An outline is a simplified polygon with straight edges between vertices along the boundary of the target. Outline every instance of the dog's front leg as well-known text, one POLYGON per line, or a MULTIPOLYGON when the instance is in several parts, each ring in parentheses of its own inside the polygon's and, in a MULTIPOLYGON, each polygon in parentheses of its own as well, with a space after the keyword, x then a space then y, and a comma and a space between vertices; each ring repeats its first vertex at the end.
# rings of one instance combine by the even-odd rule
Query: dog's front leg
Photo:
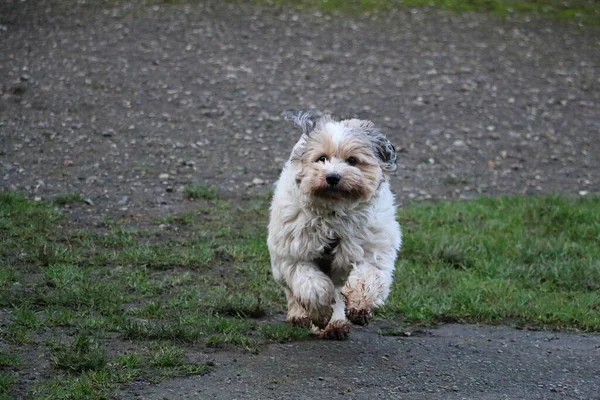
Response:
POLYGON ((362 263, 356 266, 351 272, 344 288, 342 292, 346 300, 347 311, 346 312, 348 319, 353 323, 359 325, 367 325, 373 316, 374 309, 383 305, 389 293, 392 281, 393 259, 388 263, 387 268, 380 268, 374 265, 367 263, 362 263))
POLYGON ((308 317, 313 324, 320 328, 324 328, 331 318, 333 311, 332 306, 335 302, 334 286, 330 278, 319 269, 314 263, 308 262, 298 262, 290 269, 290 275, 287 280, 288 285, 292 292, 295 299, 308 313, 308 317))
POLYGON ((323 338, 337 340, 346 340, 350 331, 350 327, 349 322, 346 317, 345 306, 345 299, 341 292, 341 287, 335 287, 335 303, 333 307, 333 314, 330 321, 324 329, 319 332, 319 335, 323 338))
POLYGON ((286 318, 286 322, 299 327, 306 328, 310 328, 312 324, 309 318, 308 313, 304 308, 297 300, 292 291, 288 288, 284 286, 284 289, 288 304, 288 310, 286 318))

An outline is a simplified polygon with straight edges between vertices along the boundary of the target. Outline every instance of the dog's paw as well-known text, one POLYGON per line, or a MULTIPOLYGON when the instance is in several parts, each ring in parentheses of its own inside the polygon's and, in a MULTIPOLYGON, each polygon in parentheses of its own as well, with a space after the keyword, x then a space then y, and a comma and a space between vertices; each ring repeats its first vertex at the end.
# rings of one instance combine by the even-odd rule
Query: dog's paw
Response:
POLYGON ((331 318, 333 311, 333 305, 335 302, 335 298, 333 285, 329 279, 306 279, 301 287, 293 292, 296 294, 296 300, 307 313, 308 317, 313 324, 320 328, 325 327, 331 318))
POLYGON ((311 307, 308 311, 310 321, 316 326, 322 329, 327 325, 331 318, 333 313, 333 307, 331 306, 320 305, 320 306, 311 307))
POLYGON ((347 339, 351 329, 347 321, 341 320, 337 320, 329 323, 324 329, 320 331, 319 336, 324 339, 335 340, 345 340, 347 339))
POLYGON ((306 316, 304 317, 290 317, 286 318, 286 323, 302 328, 311 328, 312 324, 310 319, 306 316))
POLYGON ((368 325, 373 316, 373 311, 370 309, 359 309, 351 308, 346 311, 347 318, 354 324, 357 325, 364 326, 368 325))

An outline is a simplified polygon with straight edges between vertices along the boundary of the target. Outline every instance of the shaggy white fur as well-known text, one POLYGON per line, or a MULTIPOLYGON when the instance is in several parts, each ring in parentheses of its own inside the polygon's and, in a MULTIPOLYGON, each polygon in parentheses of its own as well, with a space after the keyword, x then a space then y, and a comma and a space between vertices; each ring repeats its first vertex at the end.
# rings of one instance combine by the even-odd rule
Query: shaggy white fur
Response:
POLYGON ((279 178, 271 207, 268 242, 274 278, 284 289, 288 302, 287 321, 303 326, 317 326, 322 337, 336 339, 345 339, 350 329, 347 317, 354 323, 365 325, 373 315, 373 309, 382 305, 389 294, 397 253, 401 245, 401 229, 395 217, 394 200, 386 174, 396 168, 396 155, 393 145, 368 121, 355 120, 336 121, 327 115, 321 117, 314 111, 292 111, 286 115, 301 127, 303 132, 279 178))

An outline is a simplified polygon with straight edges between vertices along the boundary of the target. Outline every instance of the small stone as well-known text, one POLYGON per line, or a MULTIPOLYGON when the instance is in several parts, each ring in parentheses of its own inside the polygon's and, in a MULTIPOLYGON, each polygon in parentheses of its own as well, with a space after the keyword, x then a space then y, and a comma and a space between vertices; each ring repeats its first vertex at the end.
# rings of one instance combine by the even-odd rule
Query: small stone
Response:
POLYGON ((123 196, 118 202, 117 204, 123 206, 121 205, 126 205, 128 203, 129 197, 127 196, 123 196))
POLYGON ((83 201, 88 205, 90 206, 94 206, 94 205, 93 201, 89 198, 85 198, 83 201))
POLYGON ((453 145, 456 147, 463 147, 465 146, 465 142, 462 140, 458 140, 454 141, 453 145))
POLYGON ((257 185, 262 185, 266 182, 262 179, 258 178, 254 178, 252 181, 252 184, 257 185))
POLYGON ((162 173, 159 175, 159 179, 163 180, 168 179, 169 179, 169 174, 165 173, 162 173))
POLYGON ((35 198, 34 196, 34 200, 35 202, 39 202, 43 199, 41 197, 37 196, 35 198))
POLYGON ((579 190, 579 195, 582 196, 586 196, 588 193, 589 192, 585 190, 581 190, 580 192, 579 190))
POLYGON ((63 163, 64 166, 71 166, 73 165, 73 161, 69 159, 68 160, 64 160, 63 163))
POLYGON ((171 193, 172 193, 174 189, 172 188, 174 187, 168 186, 166 188, 166 192, 171 193))

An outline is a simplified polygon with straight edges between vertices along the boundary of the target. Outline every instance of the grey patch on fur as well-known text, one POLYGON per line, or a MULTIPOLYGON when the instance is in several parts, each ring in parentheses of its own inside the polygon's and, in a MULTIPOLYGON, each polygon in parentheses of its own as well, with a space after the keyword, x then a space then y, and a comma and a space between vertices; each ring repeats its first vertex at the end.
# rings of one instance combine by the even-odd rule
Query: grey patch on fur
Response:
POLYGON ((384 169, 390 172, 397 170, 397 153, 395 148, 392 143, 388 140, 384 134, 375 130, 368 133, 372 141, 375 153, 385 164, 384 169))
POLYGON ((301 128, 303 134, 308 135, 313 131, 316 126, 317 121, 320 117, 320 113, 316 110, 313 109, 309 110, 290 110, 283 113, 284 119, 293 122, 301 128))

